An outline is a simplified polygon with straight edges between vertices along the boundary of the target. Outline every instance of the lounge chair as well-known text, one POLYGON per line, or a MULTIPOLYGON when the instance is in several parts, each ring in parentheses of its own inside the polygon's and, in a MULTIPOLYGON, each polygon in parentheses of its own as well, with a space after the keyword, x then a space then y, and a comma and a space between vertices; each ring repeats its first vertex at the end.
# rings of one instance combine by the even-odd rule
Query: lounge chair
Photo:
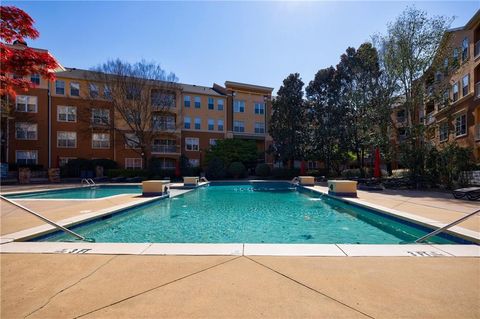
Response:
POLYGON ((460 199, 466 197, 470 200, 478 200, 480 197, 480 187, 467 187, 469 188, 465 188, 457 189, 453 191, 453 195, 456 199, 460 199))

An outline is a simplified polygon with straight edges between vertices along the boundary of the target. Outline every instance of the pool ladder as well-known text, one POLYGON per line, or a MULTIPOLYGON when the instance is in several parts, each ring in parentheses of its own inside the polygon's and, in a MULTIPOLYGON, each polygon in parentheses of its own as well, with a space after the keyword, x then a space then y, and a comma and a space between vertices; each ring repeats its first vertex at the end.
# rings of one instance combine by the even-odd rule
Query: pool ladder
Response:
POLYGON ((97 186, 93 180, 94 179, 89 178, 85 178, 81 180, 82 185, 83 185, 87 187, 92 187, 93 189, 93 187, 97 186))
POLYGON ((426 235, 416 240, 415 243, 419 243, 423 242, 429 238, 438 234, 458 224, 471 217, 480 212, 480 209, 477 209, 477 210, 462 217, 442 227, 437 229, 426 235))
POLYGON ((0 195, 0 198, 13 205, 37 217, 49 224, 62 231, 83 241, 93 241, 70 230, 65 227, 60 225, 49 219, 39 214, 28 208, 0 195))
POLYGON ((291 184, 295 185, 299 185, 300 181, 299 177, 295 177, 291 180, 291 184))

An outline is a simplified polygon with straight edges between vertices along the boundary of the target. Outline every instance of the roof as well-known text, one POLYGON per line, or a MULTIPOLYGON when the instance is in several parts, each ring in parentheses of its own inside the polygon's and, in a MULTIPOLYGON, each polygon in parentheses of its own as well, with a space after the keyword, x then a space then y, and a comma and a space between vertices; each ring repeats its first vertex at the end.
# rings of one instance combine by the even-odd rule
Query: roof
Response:
POLYGON ((465 25, 460 27, 448 29, 447 32, 453 32, 470 29, 474 27, 476 23, 480 22, 480 9, 479 9, 465 25))
POLYGON ((227 88, 232 87, 236 87, 245 89, 250 90, 262 91, 270 93, 272 92, 274 88, 263 86, 256 85, 238 82, 231 81, 227 81, 226 80, 225 85, 227 88))
POLYGON ((192 93, 197 94, 201 94, 219 96, 225 96, 212 88, 210 87, 201 86, 188 84, 184 84, 180 83, 180 86, 184 92, 192 93))
POLYGON ((26 44, 21 44, 12 43, 14 44, 8 43, 3 43, 4 45, 13 49, 20 50, 26 49, 28 48, 38 52, 45 53, 46 53, 52 57, 55 61, 57 63, 58 67, 55 71, 60 70, 65 70, 65 69, 52 53, 49 50, 45 49, 30 47, 25 43, 26 44))

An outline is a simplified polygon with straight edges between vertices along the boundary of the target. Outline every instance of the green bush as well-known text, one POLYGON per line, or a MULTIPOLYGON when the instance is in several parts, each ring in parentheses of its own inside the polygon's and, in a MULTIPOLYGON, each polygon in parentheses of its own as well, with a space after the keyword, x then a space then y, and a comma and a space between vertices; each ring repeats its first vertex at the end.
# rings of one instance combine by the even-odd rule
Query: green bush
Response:
POLYGON ((68 161, 68 162, 65 166, 61 168, 61 175, 67 177, 79 177, 82 171, 94 171, 96 166, 102 166, 106 173, 111 169, 116 169, 118 166, 117 162, 107 159, 97 159, 91 160, 80 158, 74 159, 68 161))
POLYGON ((208 166, 206 171, 206 175, 207 179, 211 179, 213 180, 218 179, 222 179, 226 177, 226 173, 225 166, 223 162, 220 158, 216 157, 214 157, 209 161, 208 166))
POLYGON ((356 168, 357 169, 346 169, 341 172, 341 176, 345 178, 357 178, 361 176, 361 172, 360 169, 356 168))
POLYGON ((246 173, 246 169, 244 164, 240 162, 232 162, 229 167, 228 170, 229 173, 232 177, 237 178, 244 177, 245 173, 246 173))
POLYGON ((258 164, 255 169, 255 173, 257 176, 264 177, 268 177, 270 174, 271 170, 269 165, 264 163, 260 164, 258 164))
POLYGON ((220 158, 228 168, 232 162, 241 162, 249 168, 255 167, 259 155, 255 141, 248 140, 234 139, 226 139, 222 140, 218 140, 216 145, 212 146, 207 150, 205 158, 208 164, 214 158, 220 158))
POLYGON ((102 166, 104 169, 106 171, 110 169, 114 169, 118 168, 118 163, 115 161, 108 159, 93 159, 92 161, 91 159, 92 165, 95 169, 96 166, 102 166))
POLYGON ((147 170, 137 169, 111 169, 109 170, 108 170, 106 175, 110 178, 119 177, 131 178, 134 177, 142 177, 146 178, 149 177, 149 173, 147 170))

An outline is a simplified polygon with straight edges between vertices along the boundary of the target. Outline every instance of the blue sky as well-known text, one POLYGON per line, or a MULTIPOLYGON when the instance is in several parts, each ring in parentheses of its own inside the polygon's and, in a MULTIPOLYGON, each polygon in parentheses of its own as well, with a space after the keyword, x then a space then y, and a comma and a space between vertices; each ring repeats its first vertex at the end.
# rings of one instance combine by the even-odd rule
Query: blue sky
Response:
MULTIPOLYGON (((307 84, 318 70, 338 63, 339 57, 349 45, 357 47, 376 33, 385 33, 388 22, 393 21, 410 2, 377 1, 373 2, 195 2, 130 2, 122 1, 100 2, 52 2, 3 2, 20 7, 32 16, 40 33, 40 39, 29 41, 29 45, 49 49, 66 67, 89 68, 112 58, 119 58, 133 62, 143 59, 160 63, 164 69, 175 72, 181 82, 210 86, 215 82, 221 84, 226 80, 250 83, 278 88, 289 73, 299 72, 307 84)), ((416 2, 415 6, 433 15, 455 16, 452 27, 463 26, 480 7, 479 0, 466 2, 444 2, 436 1, 416 2)))

